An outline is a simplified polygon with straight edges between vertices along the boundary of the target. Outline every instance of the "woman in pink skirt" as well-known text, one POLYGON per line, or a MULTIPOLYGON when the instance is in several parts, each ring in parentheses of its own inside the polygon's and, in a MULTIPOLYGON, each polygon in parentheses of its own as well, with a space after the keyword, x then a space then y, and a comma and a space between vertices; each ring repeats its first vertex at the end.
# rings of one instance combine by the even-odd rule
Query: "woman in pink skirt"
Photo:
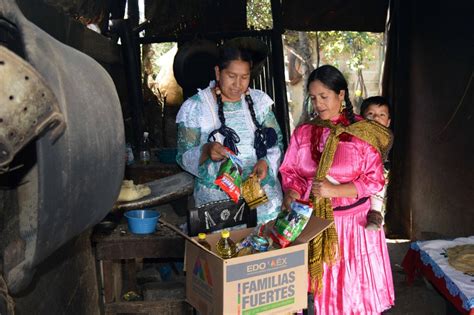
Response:
POLYGON ((334 226, 310 244, 309 264, 310 270, 310 291, 314 293, 314 306, 315 314, 378 314, 392 306, 394 302, 394 291, 388 251, 383 230, 377 231, 369 231, 365 229, 367 213, 370 209, 370 196, 381 190, 384 184, 383 167, 383 156, 389 149, 392 137, 388 129, 374 122, 366 121, 355 115, 348 94, 347 82, 340 71, 334 67, 326 65, 314 70, 308 80, 308 91, 317 117, 309 122, 298 127, 294 132, 280 170, 285 197, 283 207, 288 209, 292 201, 296 199, 313 200, 314 215, 334 221, 334 226))

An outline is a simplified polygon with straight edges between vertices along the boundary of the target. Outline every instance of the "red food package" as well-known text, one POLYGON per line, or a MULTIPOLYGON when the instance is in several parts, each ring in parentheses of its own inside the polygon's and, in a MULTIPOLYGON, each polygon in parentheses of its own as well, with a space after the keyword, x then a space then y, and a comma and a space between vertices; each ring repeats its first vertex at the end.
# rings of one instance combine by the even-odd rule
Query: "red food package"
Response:
POLYGON ((240 198, 241 193, 242 173, 242 163, 230 149, 226 148, 228 152, 228 159, 222 163, 219 170, 218 175, 214 183, 220 187, 223 191, 227 193, 232 200, 237 203, 240 198))

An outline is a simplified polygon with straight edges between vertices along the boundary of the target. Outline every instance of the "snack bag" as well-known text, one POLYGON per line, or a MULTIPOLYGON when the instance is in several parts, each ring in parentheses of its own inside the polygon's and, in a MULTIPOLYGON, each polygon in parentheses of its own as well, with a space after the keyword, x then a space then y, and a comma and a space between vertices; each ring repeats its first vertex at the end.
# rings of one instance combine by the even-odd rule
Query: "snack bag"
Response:
POLYGON ((276 220, 270 235, 274 242, 284 248, 291 244, 301 233, 307 224, 313 211, 311 203, 300 200, 296 200, 291 203, 291 209, 288 211, 284 211, 280 212, 276 220))
POLYGON ((261 205, 265 204, 269 200, 257 176, 251 174, 242 184, 242 196, 250 209, 254 209, 261 205))
POLYGON ((220 187, 223 191, 227 193, 232 200, 237 204, 240 197, 241 191, 241 186, 242 180, 241 176, 242 172, 242 162, 237 157, 230 149, 226 148, 228 152, 228 159, 221 164, 217 177, 214 183, 220 187))

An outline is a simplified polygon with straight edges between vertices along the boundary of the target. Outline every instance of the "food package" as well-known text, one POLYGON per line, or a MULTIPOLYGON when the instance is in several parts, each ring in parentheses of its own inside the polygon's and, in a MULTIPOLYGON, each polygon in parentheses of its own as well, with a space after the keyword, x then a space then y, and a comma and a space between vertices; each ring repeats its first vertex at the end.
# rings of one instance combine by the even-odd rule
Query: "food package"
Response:
POLYGON ((216 179, 215 184, 219 186, 223 191, 227 193, 232 200, 237 204, 241 194, 242 172, 242 162, 237 157, 230 149, 226 148, 227 150, 228 159, 224 161, 221 165, 216 179))
POLYGON ((270 235, 274 242, 283 248, 284 248, 291 244, 301 233, 307 224, 313 211, 311 203, 300 200, 296 200, 291 203, 289 211, 284 211, 280 212, 273 227, 270 235))
POLYGON ((242 196, 250 209, 254 209, 261 205, 265 204, 268 200, 268 198, 256 175, 250 175, 242 184, 242 196))
POLYGON ((134 180, 124 180, 122 183, 121 189, 118 198, 117 202, 127 202, 137 200, 151 194, 151 190, 148 186, 144 185, 135 185, 133 181, 134 180))
POLYGON ((266 230, 265 224, 259 224, 254 230, 251 234, 244 238, 239 242, 237 244, 238 256, 243 256, 252 254, 260 252, 264 252, 270 249, 272 245, 273 241, 268 237, 267 237, 269 233, 266 230))

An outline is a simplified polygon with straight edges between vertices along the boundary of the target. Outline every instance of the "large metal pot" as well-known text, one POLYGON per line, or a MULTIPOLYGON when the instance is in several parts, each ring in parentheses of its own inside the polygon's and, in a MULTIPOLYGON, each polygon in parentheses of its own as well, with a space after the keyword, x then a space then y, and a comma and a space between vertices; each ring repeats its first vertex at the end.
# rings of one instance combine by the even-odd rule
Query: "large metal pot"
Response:
MULTIPOLYGON (((112 207, 118 195, 124 171, 124 130, 120 104, 113 82, 105 70, 91 58, 72 48, 62 44, 28 21, 17 7, 14 1, 0 0, 0 15, 16 27, 24 52, 24 60, 35 69, 45 83, 44 90, 50 90, 53 94, 52 102, 56 101, 66 127, 58 136, 50 137, 57 129, 45 129, 21 149, 10 166, 21 163, 22 167, 1 175, 1 180, 8 183, 10 189, 1 189, 0 230, 0 254, 3 259, 2 273, 11 292, 16 293, 26 287, 36 266, 54 251, 73 237, 101 220, 112 207)), ((0 77, 1 84, 10 78, 0 77)))

